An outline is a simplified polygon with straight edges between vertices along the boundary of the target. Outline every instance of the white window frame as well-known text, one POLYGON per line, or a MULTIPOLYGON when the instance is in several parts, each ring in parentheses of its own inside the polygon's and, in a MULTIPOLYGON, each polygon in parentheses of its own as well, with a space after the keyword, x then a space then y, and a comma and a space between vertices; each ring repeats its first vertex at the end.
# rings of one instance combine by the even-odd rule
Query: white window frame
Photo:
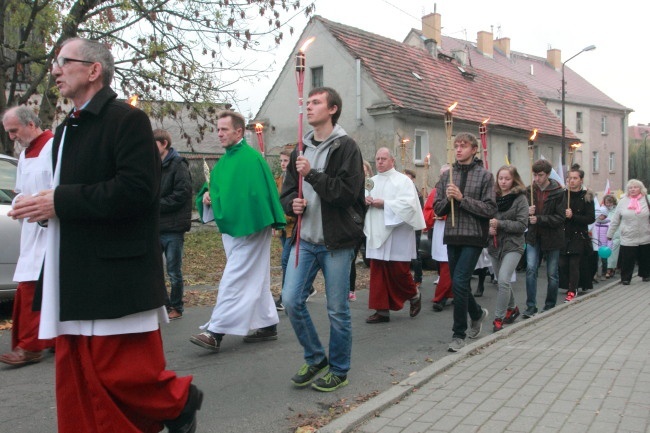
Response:
POLYGON ((616 156, 614 152, 610 152, 609 155, 609 171, 610 173, 615 172, 616 168, 616 156))
POLYGON ((311 79, 312 89, 315 88, 324 86, 324 67, 322 66, 318 66, 310 68, 311 79), (315 78, 314 72, 319 70, 320 74, 320 83, 316 83, 315 80, 316 76, 315 78))
POLYGON ((427 130, 422 130, 416 129, 414 135, 413 154, 413 158, 414 164, 419 165, 424 165, 426 156, 430 154, 429 139, 429 134, 427 130))
POLYGON ((608 121, 607 116, 602 116, 601 119, 601 135, 607 135, 608 133, 608 121))
POLYGON ((576 112, 576 132, 578 133, 582 133, 583 131, 583 113, 581 112, 576 112))
POLYGON ((597 151, 593 151, 592 154, 592 173, 598 173, 599 171, 599 152, 597 151))

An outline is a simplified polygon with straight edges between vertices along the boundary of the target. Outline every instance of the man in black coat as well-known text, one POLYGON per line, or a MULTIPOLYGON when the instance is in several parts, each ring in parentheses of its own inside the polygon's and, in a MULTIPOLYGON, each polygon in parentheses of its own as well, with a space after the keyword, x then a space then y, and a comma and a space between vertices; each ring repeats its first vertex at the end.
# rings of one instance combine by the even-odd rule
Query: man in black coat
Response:
POLYGON ((191 376, 180 378, 166 369, 158 320, 168 320, 164 307, 166 295, 158 230, 160 175, 160 161, 149 120, 144 112, 116 99, 116 95, 110 87, 114 70, 114 59, 107 47, 95 41, 73 38, 64 42, 52 66, 52 72, 61 95, 71 100, 75 108, 56 130, 52 151, 54 171, 53 188, 21 201, 9 215, 15 218, 26 218, 29 222, 49 220, 39 338, 56 338, 56 390, 59 433, 94 432, 160 431, 165 425, 171 433, 196 432, 196 411, 200 408, 203 395, 191 382, 191 376))
POLYGON ((155 129, 153 133, 162 161, 162 166, 160 198, 160 216, 159 229, 161 246, 165 256, 167 273, 170 279, 171 291, 167 304, 169 320, 174 320, 182 318, 183 310, 183 290, 182 261, 184 241, 184 233, 190 230, 191 226, 192 196, 192 182, 188 162, 172 146, 172 139, 168 131, 161 129, 155 129))

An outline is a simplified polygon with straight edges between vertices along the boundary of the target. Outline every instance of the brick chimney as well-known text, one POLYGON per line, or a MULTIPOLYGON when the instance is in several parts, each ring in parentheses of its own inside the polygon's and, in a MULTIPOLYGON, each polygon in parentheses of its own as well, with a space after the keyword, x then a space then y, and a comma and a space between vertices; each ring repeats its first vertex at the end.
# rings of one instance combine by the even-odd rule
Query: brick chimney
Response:
POLYGON ((494 46, 502 52, 503 52, 506 57, 510 59, 510 38, 504 37, 506 38, 501 38, 494 40, 494 46))
POLYGON ((432 39, 437 43, 435 44, 441 45, 441 15, 435 12, 422 17, 422 32, 425 39, 432 39))
POLYGON ((483 55, 488 57, 493 58, 493 37, 492 33, 484 31, 480 31, 477 35, 477 48, 483 55))
POLYGON ((557 49, 550 49, 548 50, 547 51, 547 62, 556 70, 560 70, 562 65, 561 58, 561 50, 557 49))

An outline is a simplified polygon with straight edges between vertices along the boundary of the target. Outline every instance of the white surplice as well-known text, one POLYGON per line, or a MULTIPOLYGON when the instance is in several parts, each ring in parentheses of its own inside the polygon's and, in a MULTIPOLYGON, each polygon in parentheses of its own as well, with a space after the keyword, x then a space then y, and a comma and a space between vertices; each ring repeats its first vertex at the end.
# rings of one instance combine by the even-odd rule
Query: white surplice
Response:
MULTIPOLYGON (((52 146, 53 138, 50 138, 36 157, 26 158, 26 150, 21 151, 17 169, 15 190, 18 194, 14 199, 14 204, 20 196, 30 196, 51 188, 52 176, 52 146)), ((43 264, 45 254, 46 236, 46 228, 36 223, 29 223, 25 220, 21 220, 20 253, 13 278, 17 282, 35 281, 39 279, 43 264)))
POLYGON ((372 178, 374 185, 369 195, 384 200, 384 209, 369 208, 365 218, 364 231, 367 239, 366 244, 366 257, 386 261, 409 261, 417 257, 414 230, 421 230, 426 227, 416 188, 411 179, 394 169, 378 174, 372 178))
POLYGON ((276 307, 270 289, 270 255, 272 231, 270 226, 262 230, 247 236, 233 237, 227 234, 222 234, 222 240, 227 259, 226 265, 219 286, 216 303, 209 322, 199 328, 223 334, 238 335, 247 335, 250 330, 262 328, 277 324, 279 320, 276 307))

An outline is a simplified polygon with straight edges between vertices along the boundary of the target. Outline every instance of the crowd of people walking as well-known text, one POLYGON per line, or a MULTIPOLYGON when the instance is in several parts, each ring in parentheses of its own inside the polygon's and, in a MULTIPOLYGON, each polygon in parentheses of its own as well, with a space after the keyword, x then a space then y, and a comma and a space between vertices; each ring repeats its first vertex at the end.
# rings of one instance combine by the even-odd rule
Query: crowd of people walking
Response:
MULTIPOLYGON (((349 302, 356 300, 356 258, 362 246, 370 265, 368 326, 381 326, 408 303, 408 316, 414 320, 422 310, 422 274, 418 248, 421 230, 432 231, 431 254, 439 269, 432 309, 438 313, 453 303, 449 352, 457 352, 480 334, 490 313, 481 299, 488 268, 498 285, 491 330, 537 315, 537 270, 545 263, 548 284, 542 312, 556 307, 559 289, 566 292, 565 303, 592 287, 600 267, 602 278, 613 278, 619 268, 622 285, 630 284, 636 265, 642 281, 650 281, 650 203, 644 183, 630 179, 621 199, 606 194, 601 204, 584 184, 584 173, 577 165, 569 169, 565 187, 551 177, 552 165, 542 158, 531 165, 532 182, 526 187, 516 167, 507 164, 491 174, 479 158, 477 137, 462 131, 453 140, 454 163, 443 166, 438 182, 427 198, 416 186, 414 171, 399 172, 391 149, 382 147, 374 155, 376 175, 355 142, 337 122, 342 110, 341 96, 331 87, 312 88, 306 103, 307 120, 312 129, 302 137, 302 147, 280 155, 283 175, 275 182, 265 158, 245 142, 245 117, 228 109, 218 114, 217 135, 226 151, 195 198, 202 222, 214 220, 220 230, 227 259, 213 313, 189 342, 217 353, 226 334, 242 336, 245 344, 277 340, 278 311, 287 315, 304 355, 294 376, 288 379, 293 385, 327 393, 348 385, 352 351, 352 322, 349 302), (328 345, 322 342, 307 305, 319 269, 324 276, 327 313, 330 325, 328 345), (282 292, 276 301, 270 291, 270 243, 275 233, 282 242, 282 292), (525 297, 517 291, 516 271, 525 258, 525 297), (479 273, 479 287, 472 293, 470 282, 475 271, 479 273)), ((118 101, 110 86, 115 63, 109 50, 97 42, 75 38, 65 41, 51 69, 61 94, 73 100, 75 108, 55 132, 41 130, 38 118, 26 107, 5 111, 2 120, 7 133, 27 148, 20 156, 15 200, 9 216, 23 221, 21 253, 15 279, 20 282, 14 310, 11 352, 0 356, 0 362, 18 367, 39 362, 45 349, 56 347, 58 422, 60 431, 113 431, 158 431, 165 425, 170 432, 194 433, 203 395, 190 376, 180 377, 166 369, 159 323, 183 318, 182 250, 191 212, 191 177, 187 162, 171 146, 171 135, 163 130, 152 130, 145 112, 118 101), (164 290, 163 254, 171 284, 171 295, 164 290)))

